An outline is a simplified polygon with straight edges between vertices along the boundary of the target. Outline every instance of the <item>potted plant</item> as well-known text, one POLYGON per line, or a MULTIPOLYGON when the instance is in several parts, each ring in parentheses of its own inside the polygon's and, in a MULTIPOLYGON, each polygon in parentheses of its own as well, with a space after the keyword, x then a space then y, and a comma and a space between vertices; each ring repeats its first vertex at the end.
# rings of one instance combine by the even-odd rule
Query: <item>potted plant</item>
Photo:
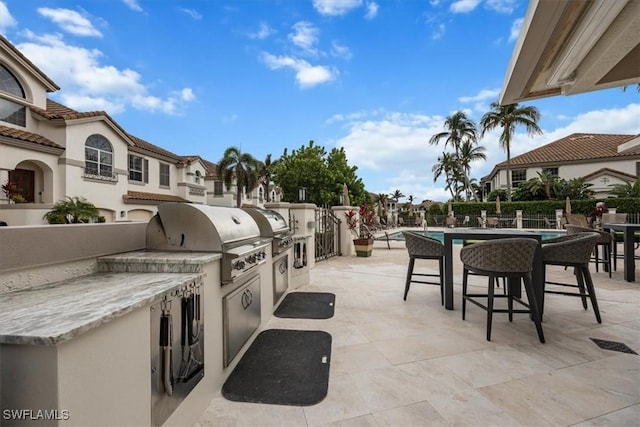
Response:
POLYGON ((351 209, 345 212, 345 216, 347 221, 347 228, 356 236, 353 240, 355 247, 357 256, 363 257, 367 257, 371 256, 374 240, 373 235, 370 230, 370 226, 373 225, 375 215, 374 213, 368 204, 365 204, 358 209, 351 209))

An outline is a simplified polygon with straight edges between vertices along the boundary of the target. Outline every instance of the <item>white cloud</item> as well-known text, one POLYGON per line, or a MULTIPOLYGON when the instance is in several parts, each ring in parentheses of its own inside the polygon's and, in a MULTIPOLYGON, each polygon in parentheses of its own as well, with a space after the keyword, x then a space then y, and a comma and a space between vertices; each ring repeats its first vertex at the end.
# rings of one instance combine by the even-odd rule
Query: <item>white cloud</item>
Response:
POLYGON ((444 23, 441 23, 437 25, 437 26, 434 30, 431 36, 432 40, 437 40, 441 39, 444 35, 446 31, 446 27, 444 23))
POLYGON ((288 35, 289 40, 296 46, 302 49, 306 54, 317 55, 317 50, 313 47, 318 41, 319 29, 309 22, 303 21, 299 21, 292 26, 294 31, 288 35))
POLYGON ((193 9, 185 8, 180 8, 179 10, 186 14, 195 20, 201 20, 203 16, 200 13, 193 9))
POLYGON ((9 28, 16 27, 17 23, 16 19, 12 16, 7 7, 5 3, 0 1, 0 32, 5 33, 9 28))
POLYGON ((513 41, 517 40, 518 37, 521 29, 524 18, 519 18, 515 20, 514 20, 511 27, 510 32, 509 41, 513 41))
POLYGON ((94 27, 90 21, 79 13, 69 9, 62 9, 40 8, 37 10, 40 15, 50 19, 66 32, 80 36, 89 36, 102 37, 102 33, 94 27))
POLYGON ((350 49, 346 46, 342 45, 335 41, 333 41, 332 44, 331 53, 335 56, 344 58, 348 60, 352 58, 352 53, 350 49))
POLYGON ((259 28, 256 32, 247 34, 249 35, 247 36, 252 39, 256 39, 263 40, 267 38, 271 35, 275 33, 276 32, 265 23, 260 23, 259 28))
POLYGON ((513 13, 517 5, 517 0, 487 0, 487 8, 495 11, 500 13, 504 13, 508 14, 513 13))
POLYGON ((477 7, 481 0, 457 0, 451 4, 450 9, 451 13, 467 13, 473 11, 477 7))
MULTIPOLYGON (((426 199, 444 201, 451 196, 444 189, 444 182, 441 178, 434 185, 432 168, 444 150, 444 145, 432 146, 427 143, 432 135, 442 131, 443 117, 383 111, 366 112, 359 112, 336 114, 326 121, 327 125, 342 126, 345 135, 334 142, 337 147, 344 147, 350 164, 359 166, 358 173, 366 183, 368 174, 374 179, 384 170, 390 177, 377 188, 366 188, 376 193, 391 193, 397 188, 407 195, 412 194, 419 201, 426 199)), ((631 104, 622 108, 586 112, 572 118, 563 126, 534 137, 529 137, 522 128, 517 128, 511 145, 512 157, 523 153, 576 132, 612 133, 619 134, 640 134, 640 104, 631 104)), ((486 149, 487 160, 472 163, 471 176, 478 180, 490 172, 496 164, 506 160, 506 153, 499 145, 499 129, 486 134, 478 143, 486 149)))
POLYGON ((141 12, 143 11, 142 7, 138 4, 138 0, 123 0, 123 1, 127 7, 128 7, 132 10, 137 12, 141 12))
POLYGON ((190 88, 184 88, 164 98, 149 94, 149 86, 143 83, 141 74, 131 69, 119 69, 111 65, 100 63, 104 55, 98 50, 67 44, 60 35, 48 35, 38 36, 27 30, 23 33, 30 41, 17 45, 18 49, 35 63, 62 88, 59 96, 64 104, 80 111, 104 110, 113 115, 126 111, 127 107, 170 114, 180 114, 183 104, 196 98, 190 88))
POLYGON ((364 18, 369 20, 374 19, 377 15, 379 9, 379 5, 377 3, 373 2, 368 2, 366 5, 366 9, 367 11, 364 18))
POLYGON ((358 7, 362 6, 362 0, 313 0, 313 6, 319 13, 323 15, 336 16, 343 15, 358 7))
MULTIPOLYGON (((638 119, 640 115, 640 104, 630 104, 625 107, 605 110, 597 110, 581 113, 574 117, 565 117, 566 125, 552 129, 543 129, 544 134, 530 137, 526 134, 523 128, 518 127, 512 141, 511 148, 511 158, 541 146, 565 137, 573 133, 636 134, 640 134, 640 123, 638 119)), ((499 145, 500 128, 484 135, 486 136, 479 142, 487 149, 487 162, 480 163, 472 171, 473 177, 481 177, 489 173, 496 164, 506 160, 506 153, 499 145)), ((540 112, 544 117, 544 111, 540 112)))
POLYGON ((500 93, 500 89, 483 89, 475 95, 471 96, 467 96, 459 97, 458 101, 462 103, 468 103, 488 100, 495 101, 500 93))
POLYGON ((262 58, 268 67, 273 70, 284 68, 288 68, 293 69, 296 73, 296 81, 299 87, 303 89, 309 88, 314 86, 334 80, 337 75, 337 71, 324 66, 316 66, 312 65, 306 61, 292 57, 281 56, 277 56, 267 53, 263 53, 262 58))
POLYGON ((180 98, 185 101, 191 101, 195 100, 196 97, 191 88, 184 88, 178 93, 180 94, 180 98))

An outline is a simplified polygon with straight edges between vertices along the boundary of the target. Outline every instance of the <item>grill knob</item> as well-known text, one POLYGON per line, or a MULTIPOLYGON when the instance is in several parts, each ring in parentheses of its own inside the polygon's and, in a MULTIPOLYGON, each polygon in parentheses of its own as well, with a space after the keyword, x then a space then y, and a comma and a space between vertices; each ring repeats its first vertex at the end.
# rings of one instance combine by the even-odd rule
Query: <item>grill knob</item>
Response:
POLYGON ((239 261, 235 264, 235 268, 239 270, 241 270, 245 268, 245 262, 243 261, 239 261))

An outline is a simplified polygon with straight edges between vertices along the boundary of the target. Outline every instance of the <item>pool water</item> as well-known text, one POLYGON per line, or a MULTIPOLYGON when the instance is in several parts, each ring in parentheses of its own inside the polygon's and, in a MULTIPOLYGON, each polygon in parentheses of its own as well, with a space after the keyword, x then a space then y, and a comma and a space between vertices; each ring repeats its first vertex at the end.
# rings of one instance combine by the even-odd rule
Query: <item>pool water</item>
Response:
MULTIPOLYGON (((444 233, 440 231, 417 231, 421 234, 423 234, 428 237, 444 242, 444 233)), ((541 237, 543 241, 549 239, 561 236, 567 234, 562 232, 557 232, 549 231, 547 232, 542 232, 541 237)), ((388 235, 390 240, 404 240, 404 237, 401 231, 390 233, 388 235)), ((462 240, 454 240, 454 244, 461 244, 462 240)), ((386 240, 386 237, 382 237, 378 240, 386 240)))

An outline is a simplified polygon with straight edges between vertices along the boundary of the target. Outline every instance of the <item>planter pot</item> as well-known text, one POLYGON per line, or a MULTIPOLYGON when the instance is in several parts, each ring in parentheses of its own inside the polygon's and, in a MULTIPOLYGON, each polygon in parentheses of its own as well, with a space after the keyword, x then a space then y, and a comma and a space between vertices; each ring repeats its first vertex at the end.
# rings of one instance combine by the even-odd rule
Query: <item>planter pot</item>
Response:
POLYGON ((371 256, 373 247, 374 239, 372 238, 359 238, 357 239, 353 239, 354 245, 355 245, 356 255, 360 257, 367 257, 371 256))

